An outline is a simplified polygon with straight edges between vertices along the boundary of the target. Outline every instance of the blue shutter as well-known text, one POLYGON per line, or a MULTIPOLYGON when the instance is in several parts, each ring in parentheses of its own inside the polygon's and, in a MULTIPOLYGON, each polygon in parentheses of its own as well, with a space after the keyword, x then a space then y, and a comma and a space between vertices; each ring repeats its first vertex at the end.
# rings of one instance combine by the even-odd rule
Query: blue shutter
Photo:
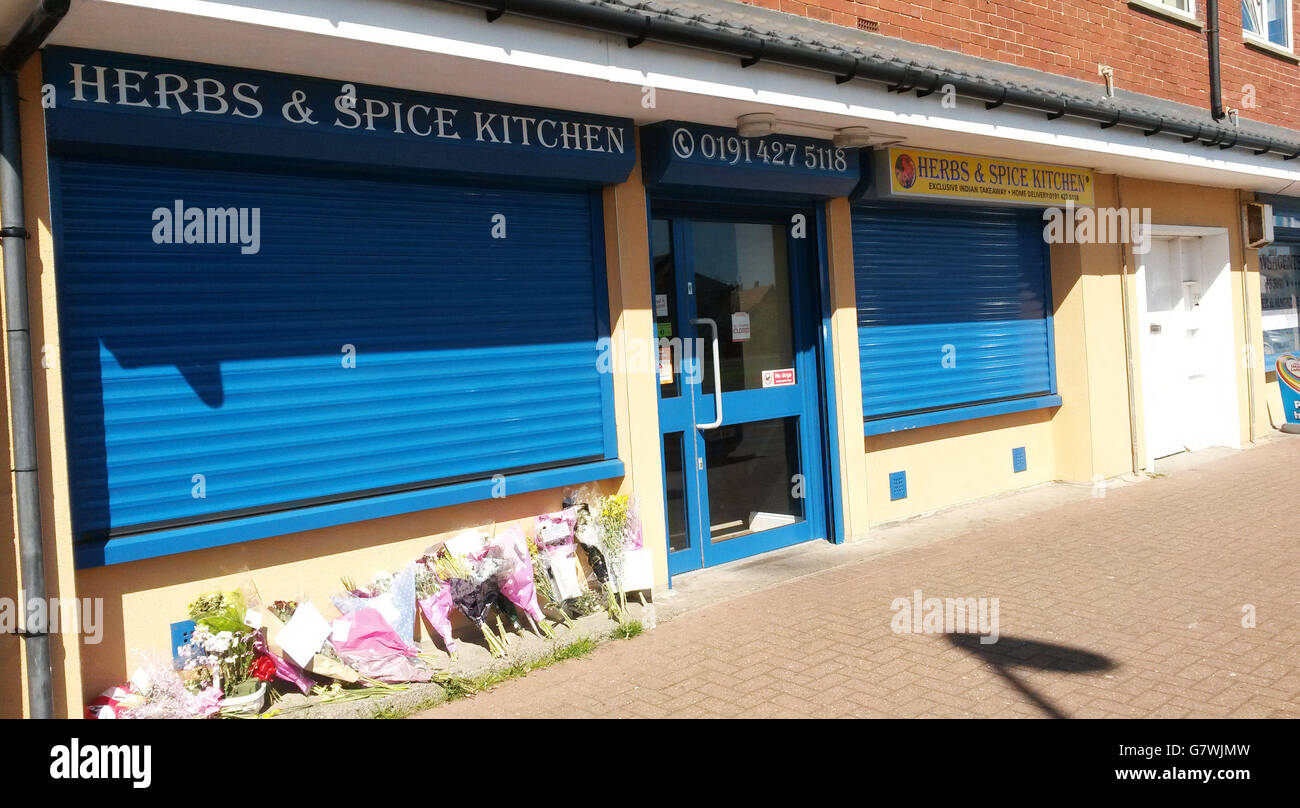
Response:
POLYGON ((1053 393, 1046 256, 1040 211, 869 205, 855 208, 852 216, 856 296, 865 419, 869 420, 1053 393), (944 367, 945 356, 956 362, 954 367, 944 367))
POLYGON ((56 167, 62 344, 75 522, 79 534, 96 536, 250 513, 610 456, 606 379, 597 370, 598 338, 607 327, 592 198, 588 191, 507 190, 314 175, 63 161, 56 167), (181 199, 186 207, 259 207, 261 251, 244 256, 237 244, 154 244, 153 211, 181 199), (507 239, 492 239, 493 215, 504 214, 507 239), (344 368, 345 346, 355 347, 355 368, 344 368), (194 497, 196 475, 203 475, 204 497, 194 497))

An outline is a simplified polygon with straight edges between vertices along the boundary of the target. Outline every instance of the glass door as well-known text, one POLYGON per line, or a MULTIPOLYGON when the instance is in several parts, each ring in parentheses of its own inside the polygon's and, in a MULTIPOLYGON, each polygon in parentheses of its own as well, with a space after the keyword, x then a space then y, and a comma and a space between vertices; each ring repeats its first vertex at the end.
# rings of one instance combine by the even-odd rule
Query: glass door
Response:
POLYGON ((820 403, 816 351, 813 238, 794 238, 789 214, 780 219, 726 220, 666 216, 653 218, 654 298, 668 531, 670 573, 682 572, 825 536, 822 491, 820 403))

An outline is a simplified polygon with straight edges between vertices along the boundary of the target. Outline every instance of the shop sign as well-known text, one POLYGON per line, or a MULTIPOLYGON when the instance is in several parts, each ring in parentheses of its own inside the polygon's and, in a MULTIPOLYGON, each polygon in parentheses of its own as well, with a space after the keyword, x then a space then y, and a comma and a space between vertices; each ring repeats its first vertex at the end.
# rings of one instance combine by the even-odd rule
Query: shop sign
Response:
POLYGON ((619 182, 626 178, 636 157, 631 120, 532 107, 315 78, 107 52, 51 47, 44 52, 44 76, 49 90, 44 102, 51 140, 162 147, 404 165, 459 171, 619 182))
POLYGON ((743 137, 733 128, 668 121, 643 127, 641 140, 645 167, 644 176, 647 185, 728 189, 828 197, 845 196, 854 188, 860 175, 858 150, 836 147, 831 141, 773 133, 760 137, 743 137))
POLYGON ((923 198, 978 201, 982 203, 1054 206, 1072 203, 1085 206, 1094 204, 1094 174, 1087 169, 909 148, 893 147, 877 151, 873 168, 876 180, 873 196, 880 198, 923 198))

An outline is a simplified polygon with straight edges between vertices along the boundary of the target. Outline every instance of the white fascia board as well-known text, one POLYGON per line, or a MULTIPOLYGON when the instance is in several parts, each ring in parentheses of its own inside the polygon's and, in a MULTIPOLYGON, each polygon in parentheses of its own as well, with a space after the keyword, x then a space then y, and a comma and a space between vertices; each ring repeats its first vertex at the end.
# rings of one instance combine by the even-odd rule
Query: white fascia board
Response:
POLYGON ((509 16, 489 25, 480 10, 422 0, 247 0, 78 0, 50 41, 55 43, 225 64, 630 117, 641 123, 672 118, 731 125, 739 113, 770 110, 805 134, 858 125, 905 138, 908 145, 1081 166, 1129 176, 1278 193, 1300 193, 1300 161, 1287 162, 1274 155, 1256 156, 1242 150, 1181 144, 1178 140, 1067 118, 1049 122, 1043 113, 1005 107, 989 112, 981 102, 961 98, 954 109, 943 108, 941 92, 922 99, 861 81, 838 85, 827 76, 809 71, 761 64, 743 70, 736 58, 649 43, 629 49, 622 38, 509 16), (655 89, 655 107, 641 106, 647 88, 655 89))

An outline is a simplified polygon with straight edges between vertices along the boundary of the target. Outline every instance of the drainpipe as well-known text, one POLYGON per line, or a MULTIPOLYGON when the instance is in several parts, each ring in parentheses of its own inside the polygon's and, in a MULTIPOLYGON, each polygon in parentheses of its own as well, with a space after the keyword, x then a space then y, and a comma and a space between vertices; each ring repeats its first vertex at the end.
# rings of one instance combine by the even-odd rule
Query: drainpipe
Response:
POLYGON ((1216 122, 1226 118, 1222 98, 1218 0, 1206 0, 1206 32, 1208 52, 1211 116, 1216 122))
MULTIPOLYGON (((1141 467, 1139 455, 1139 437, 1137 424, 1138 410, 1136 396, 1134 359, 1136 352, 1130 319, 1132 315, 1132 306, 1129 293, 1129 260, 1137 261, 1136 252, 1119 245, 1121 277, 1121 307, 1125 353, 1127 398, 1131 456, 1131 471, 1135 477, 1140 473, 1141 467)), ((1122 177, 1115 174, 1115 200, 1117 209, 1123 209, 1122 177)))
POLYGON ((69 0, 43 0, 33 11, 0 55, 0 240, 3 258, 3 288, 12 427, 14 485, 24 609, 24 638, 27 663, 29 714, 32 718, 53 718, 53 696, 47 611, 38 605, 46 601, 43 532, 41 519, 37 445, 28 300, 25 215, 24 208, 17 72, 68 11, 69 0))
POLYGON ((1255 366, 1263 360, 1262 356, 1256 357, 1254 350, 1254 335, 1251 316, 1252 310, 1248 281, 1249 273, 1247 237, 1244 219, 1245 194, 1240 190, 1236 191, 1237 210, 1243 212, 1239 228, 1241 255, 1241 289, 1243 312, 1244 343, 1245 357, 1250 359, 1245 365, 1247 385, 1248 433, 1250 444, 1256 443, 1258 437, 1255 424, 1256 412, 1256 401, 1254 385, 1255 366))

